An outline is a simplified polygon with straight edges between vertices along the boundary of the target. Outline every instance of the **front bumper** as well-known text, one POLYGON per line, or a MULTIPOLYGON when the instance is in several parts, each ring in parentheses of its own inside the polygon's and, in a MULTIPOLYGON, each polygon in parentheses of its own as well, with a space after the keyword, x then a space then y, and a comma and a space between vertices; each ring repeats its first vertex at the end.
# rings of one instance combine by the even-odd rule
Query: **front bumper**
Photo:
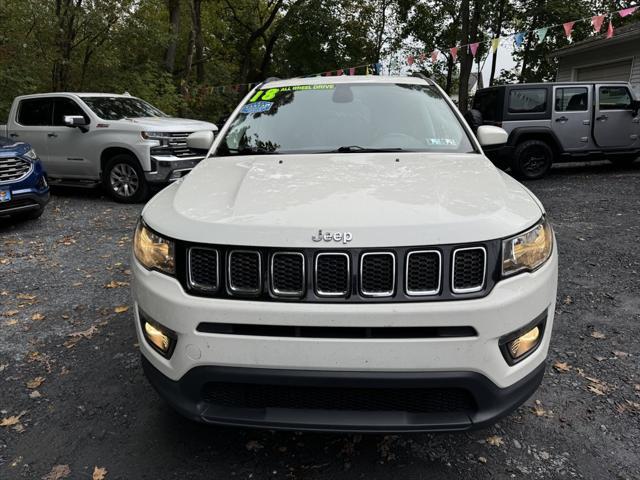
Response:
POLYGON ((49 201, 50 197, 50 192, 44 176, 41 165, 38 162, 31 175, 19 182, 13 183, 0 184, 0 190, 9 190, 11 193, 11 201, 0 203, 0 216, 18 214, 36 210, 43 209, 49 201))
POLYGON ((203 366, 194 368, 178 381, 169 380, 142 355, 143 370, 150 382, 162 397, 180 414, 195 421, 220 425, 294 430, 356 432, 441 431, 459 431, 487 427, 514 410, 531 396, 539 386, 544 375, 545 363, 539 364, 532 372, 512 386, 501 389, 481 374, 470 372, 331 372, 203 366), (339 404, 349 402, 348 397, 360 394, 368 396, 367 410, 349 410, 309 408, 309 397, 334 398, 339 404), (432 406, 432 411, 414 412, 382 409, 392 403, 394 398, 408 397, 417 391, 428 392, 419 399, 432 406), (229 397, 221 404, 212 403, 203 397, 203 391, 211 386, 226 386, 235 385, 219 398, 229 397), (251 397, 256 395, 268 396, 275 406, 260 409, 251 404, 251 397), (458 391, 469 392, 468 404, 459 397, 458 391), (251 387, 256 387, 258 391, 251 392, 251 387), (249 387, 238 392, 244 385, 249 387))
POLYGON ((204 157, 200 156, 193 157, 157 156, 151 155, 151 163, 152 171, 145 173, 145 179, 151 183, 166 183, 174 181, 187 175, 204 157))
MULTIPOLYGON (((196 297, 187 294, 175 278, 144 269, 134 258, 132 262, 136 329, 147 375, 156 388, 178 411, 191 418, 211 423, 319 430, 386 431, 413 430, 462 430, 486 425, 517 407, 533 392, 541 380, 553 325, 557 280, 557 254, 554 249, 551 259, 536 272, 520 274, 498 282, 488 296, 478 299, 415 303, 323 304, 243 301, 196 297), (387 410, 373 413, 367 408, 356 412, 346 407, 327 410, 290 407, 265 409, 224 407, 211 402, 204 391, 207 384, 215 382, 256 384, 299 387, 320 386, 319 395, 332 385, 374 387, 386 386, 388 392, 422 389, 458 388, 467 391, 472 400, 456 410, 438 407, 430 412, 387 410), (347 327, 471 327, 478 333, 474 336, 443 338, 318 338, 208 333, 198 330, 198 324, 213 322, 257 325, 347 327), (546 316, 544 334, 538 348, 525 359, 512 366, 507 363, 498 344, 502 337, 521 328, 540 316, 546 316), (160 324, 176 333, 177 343, 171 359, 166 359, 150 347, 143 335, 138 309, 160 324)), ((235 391, 241 400, 251 397, 235 391)))

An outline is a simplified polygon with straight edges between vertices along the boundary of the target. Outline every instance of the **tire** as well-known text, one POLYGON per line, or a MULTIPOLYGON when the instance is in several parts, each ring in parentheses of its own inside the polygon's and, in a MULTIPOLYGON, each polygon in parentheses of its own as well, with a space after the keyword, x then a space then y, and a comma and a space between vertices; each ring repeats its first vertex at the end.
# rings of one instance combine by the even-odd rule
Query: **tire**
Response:
POLYGON ((543 178, 550 170, 554 157, 554 152, 547 142, 537 140, 527 140, 518 145, 515 150, 511 168, 515 176, 521 179, 531 180, 543 178))
POLYGON ((102 182, 103 186, 111 198, 120 203, 138 203, 146 200, 149 192, 149 186, 145 179, 144 174, 138 162, 133 156, 125 154, 119 154, 108 160, 102 173, 102 182))

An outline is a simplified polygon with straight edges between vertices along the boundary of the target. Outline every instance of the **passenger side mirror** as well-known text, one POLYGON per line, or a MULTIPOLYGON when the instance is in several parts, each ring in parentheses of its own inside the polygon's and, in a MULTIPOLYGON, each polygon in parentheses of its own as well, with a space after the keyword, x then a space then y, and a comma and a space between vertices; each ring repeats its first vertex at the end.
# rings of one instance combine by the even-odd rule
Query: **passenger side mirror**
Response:
POLYGON ((63 121, 65 125, 72 128, 77 127, 83 127, 87 125, 88 123, 84 116, 78 115, 68 115, 63 117, 63 121))
POLYGON ((503 129, 499 127, 486 125, 481 125, 483 126, 478 127, 476 135, 480 145, 484 147, 494 145, 506 144, 508 140, 508 133, 503 129))
POLYGON ((214 131, 199 131, 193 133, 188 136, 186 141, 189 149, 193 150, 208 151, 211 147, 213 143, 214 139, 214 131))

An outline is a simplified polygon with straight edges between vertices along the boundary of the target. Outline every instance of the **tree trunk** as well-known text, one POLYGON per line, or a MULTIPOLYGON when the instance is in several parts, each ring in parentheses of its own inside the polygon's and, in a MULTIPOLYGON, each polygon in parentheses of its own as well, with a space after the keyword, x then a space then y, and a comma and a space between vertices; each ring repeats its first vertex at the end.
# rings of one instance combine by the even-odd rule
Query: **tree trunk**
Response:
POLYGON ((62 91, 69 90, 71 59, 74 41, 77 34, 77 21, 76 10, 81 7, 82 0, 63 0, 56 0, 55 12, 58 23, 58 29, 55 42, 58 52, 57 58, 54 61, 52 72, 52 87, 54 91, 62 91))
MULTIPOLYGON (((532 47, 533 33, 529 33, 526 41, 523 53, 523 62, 521 72, 519 78, 520 83, 524 82, 528 72, 529 63, 531 48, 532 47)), ((541 12, 543 12, 545 7, 545 1, 541 0, 540 2, 536 4, 536 9, 535 13, 533 17, 533 25, 537 25, 540 17, 541 12)))
POLYGON ((170 38, 165 55, 165 68, 168 73, 173 73, 175 69, 175 64, 180 26, 180 0, 167 0, 167 5, 169 13, 170 29, 169 27, 170 38))
POLYGON ((462 0, 460 8, 461 24, 461 44, 464 46, 459 50, 460 70, 458 92, 458 107, 463 113, 467 111, 468 95, 468 86, 471 67, 472 57, 469 51, 468 43, 470 43, 470 8, 469 6, 470 0, 462 0))
POLYGON ((193 0, 193 6, 192 13, 195 48, 196 81, 199 83, 203 83, 205 78, 204 49, 204 40, 202 30, 201 8, 202 0, 193 0))
POLYGON ((450 53, 446 55, 447 57, 447 70, 446 81, 444 90, 449 96, 451 93, 453 82, 453 71, 455 66, 451 55, 450 53))
MULTIPOLYGON (((498 17, 497 22, 494 28, 494 38, 499 38, 501 34, 505 7, 505 0, 500 0, 499 7, 498 17)), ((489 83, 490 86, 493 86, 495 76, 497 60, 498 48, 492 54, 492 62, 489 83)))

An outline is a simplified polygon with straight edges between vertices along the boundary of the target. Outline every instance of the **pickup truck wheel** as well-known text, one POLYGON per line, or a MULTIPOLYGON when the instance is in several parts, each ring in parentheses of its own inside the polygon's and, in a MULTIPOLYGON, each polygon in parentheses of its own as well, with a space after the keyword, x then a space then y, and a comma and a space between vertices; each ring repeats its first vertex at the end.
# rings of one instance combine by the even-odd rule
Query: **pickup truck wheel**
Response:
POLYGON ((111 197, 118 202, 125 203, 137 203, 146 200, 149 191, 149 187, 145 179, 144 174, 136 159, 131 156, 124 154, 113 156, 106 164, 103 173, 102 181, 105 188, 111 197))
POLYGON ((550 169, 553 162, 553 150, 546 142, 538 140, 527 140, 518 145, 515 150, 511 168, 517 178, 532 180, 544 177, 550 169))

